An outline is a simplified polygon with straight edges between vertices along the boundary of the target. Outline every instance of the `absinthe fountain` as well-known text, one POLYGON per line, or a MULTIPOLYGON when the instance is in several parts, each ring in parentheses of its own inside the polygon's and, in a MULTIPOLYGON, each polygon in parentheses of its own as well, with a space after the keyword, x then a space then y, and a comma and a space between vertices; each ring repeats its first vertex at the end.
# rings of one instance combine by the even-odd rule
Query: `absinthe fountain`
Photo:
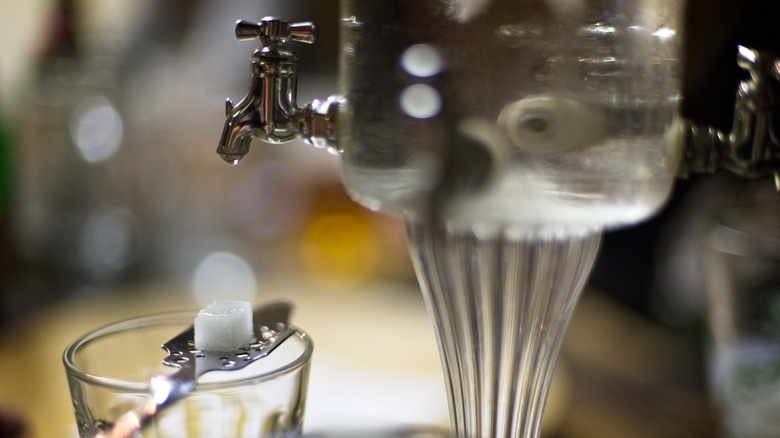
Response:
POLYGON ((218 151, 225 160, 235 165, 247 151, 252 136, 276 144, 298 137, 341 154, 344 186, 355 200, 369 208, 404 215, 412 259, 436 333, 446 380, 453 436, 461 437, 538 437, 545 403, 564 332, 594 261, 603 229, 638 222, 661 207, 672 185, 680 152, 669 146, 677 108, 677 1, 519 0, 424 2, 417 0, 341 0, 339 97, 297 107, 295 57, 286 44, 313 41, 313 26, 271 18, 236 25, 238 38, 260 38, 263 48, 253 54, 250 90, 240 103, 227 105, 227 118, 218 151))

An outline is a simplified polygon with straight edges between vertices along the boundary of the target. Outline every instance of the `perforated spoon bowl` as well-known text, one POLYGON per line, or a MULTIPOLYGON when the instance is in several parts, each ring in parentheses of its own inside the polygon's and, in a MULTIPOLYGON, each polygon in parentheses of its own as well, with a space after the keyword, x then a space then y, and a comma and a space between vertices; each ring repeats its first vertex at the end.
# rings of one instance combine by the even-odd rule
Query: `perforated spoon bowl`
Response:
POLYGON ((161 345, 169 354, 162 360, 165 365, 180 368, 172 375, 156 375, 150 381, 150 391, 149 396, 142 409, 128 412, 122 415, 108 430, 97 433, 95 438, 128 438, 148 425, 159 413, 172 404, 180 400, 195 390, 198 378, 204 374, 214 371, 233 371, 241 369, 270 353, 295 332, 288 323, 292 307, 288 302, 278 302, 256 308, 253 312, 253 325, 255 342, 230 351, 199 350, 195 348, 193 326, 161 345))

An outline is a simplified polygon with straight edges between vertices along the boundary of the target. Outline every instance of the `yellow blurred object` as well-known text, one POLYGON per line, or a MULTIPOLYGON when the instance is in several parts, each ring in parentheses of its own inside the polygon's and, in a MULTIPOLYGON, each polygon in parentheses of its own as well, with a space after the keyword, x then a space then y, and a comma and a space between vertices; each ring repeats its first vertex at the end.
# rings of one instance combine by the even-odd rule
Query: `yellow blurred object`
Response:
POLYGON ((366 219, 360 215, 343 212, 315 216, 303 231, 301 246, 302 262, 307 273, 316 281, 334 285, 347 285, 364 281, 375 274, 379 260, 379 243, 374 231, 366 219))
POLYGON ((297 264, 308 279, 327 288, 346 288, 380 278, 405 281, 415 279, 407 250, 403 223, 401 218, 375 213, 357 205, 347 196, 342 187, 335 183, 312 188, 312 198, 316 200, 309 217, 296 237, 295 245, 299 260, 297 264))

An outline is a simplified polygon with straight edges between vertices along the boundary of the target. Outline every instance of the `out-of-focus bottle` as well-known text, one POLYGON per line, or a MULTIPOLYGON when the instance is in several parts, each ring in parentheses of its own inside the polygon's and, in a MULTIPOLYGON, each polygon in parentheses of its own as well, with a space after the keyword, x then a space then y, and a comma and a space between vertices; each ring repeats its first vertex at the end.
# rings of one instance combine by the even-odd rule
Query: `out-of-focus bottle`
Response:
POLYGON ((118 79, 113 65, 119 53, 103 52, 85 44, 81 28, 80 3, 73 0, 60 0, 51 7, 42 48, 34 67, 23 103, 17 109, 18 140, 16 149, 14 201, 12 207, 12 226, 15 245, 22 260, 35 272, 44 294, 60 296, 84 286, 116 282, 132 274, 141 246, 141 228, 133 210, 132 154, 124 148, 125 122, 117 101, 118 79))

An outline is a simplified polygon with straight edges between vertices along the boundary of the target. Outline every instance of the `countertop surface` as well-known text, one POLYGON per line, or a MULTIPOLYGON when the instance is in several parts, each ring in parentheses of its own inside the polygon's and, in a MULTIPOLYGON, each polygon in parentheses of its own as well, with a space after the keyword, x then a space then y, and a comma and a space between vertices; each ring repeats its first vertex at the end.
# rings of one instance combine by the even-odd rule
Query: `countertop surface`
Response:
MULTIPOLYGON (((293 322, 311 334, 315 343, 305 424, 307 433, 447 426, 446 398, 434 335, 417 286, 410 283, 372 283, 336 291, 288 279, 266 282, 256 302, 281 298, 290 299, 296 306, 293 322)), ((712 425, 706 399, 696 383, 697 355, 671 331, 660 328, 612 303, 596 291, 586 290, 569 328, 554 381, 544 423, 544 435, 559 437, 711 437, 712 425)), ((0 408, 19 412, 28 422, 31 437, 75 437, 66 380, 60 356, 69 342, 89 330, 114 321, 155 312, 198 308, 185 285, 148 284, 95 295, 78 296, 41 310, 0 332, 0 408)))

